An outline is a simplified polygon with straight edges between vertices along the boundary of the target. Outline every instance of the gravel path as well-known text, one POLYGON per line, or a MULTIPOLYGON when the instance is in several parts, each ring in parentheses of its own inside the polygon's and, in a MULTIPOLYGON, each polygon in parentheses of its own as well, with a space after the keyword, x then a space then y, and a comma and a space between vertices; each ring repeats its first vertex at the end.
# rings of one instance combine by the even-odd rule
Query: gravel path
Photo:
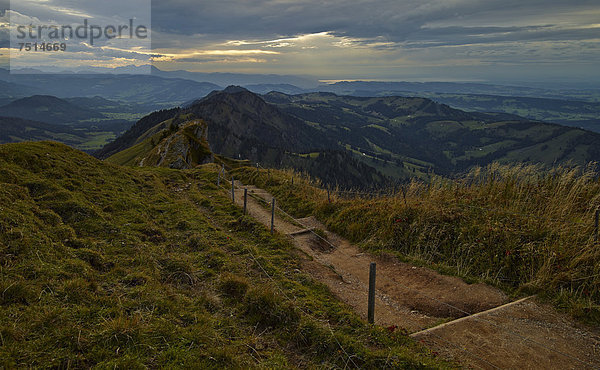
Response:
MULTIPOLYGON (((377 262, 376 324, 389 327, 394 326, 412 333, 413 337, 444 357, 456 360, 469 367, 478 368, 505 368, 552 369, 600 368, 600 330, 581 326, 569 317, 558 313, 551 307, 538 303, 533 299, 492 310, 509 302, 505 294, 495 288, 482 284, 468 284, 459 278, 442 275, 430 269, 410 265, 388 256, 375 256, 361 252, 356 246, 326 230, 327 243, 309 232, 291 236, 302 257, 304 270, 323 283, 341 300, 345 302, 366 320, 369 266, 371 262, 377 262)), ((301 232, 305 227, 327 229, 312 217, 295 221, 277 212, 275 219, 275 231, 289 235, 301 232)), ((248 196, 248 213, 260 222, 270 227, 271 213, 266 203, 248 196)), ((269 202, 273 198, 268 192, 251 186, 245 186, 250 194, 269 202)), ((237 189, 236 203, 243 206, 243 190, 237 189)))

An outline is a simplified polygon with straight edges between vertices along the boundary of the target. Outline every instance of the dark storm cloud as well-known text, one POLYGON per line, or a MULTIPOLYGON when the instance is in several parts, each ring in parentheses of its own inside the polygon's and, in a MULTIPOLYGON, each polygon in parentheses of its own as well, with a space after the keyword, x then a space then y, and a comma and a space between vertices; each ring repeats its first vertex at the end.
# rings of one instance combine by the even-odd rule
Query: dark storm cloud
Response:
MULTIPOLYGON (((75 18, 79 19, 88 18, 91 20, 105 16, 113 16, 112 8, 118 7, 118 13, 125 18, 133 17, 137 14, 143 13, 145 9, 140 9, 140 4, 143 1, 122 1, 116 2, 116 0, 101 1, 93 0, 60 0, 26 1, 12 0, 12 9, 26 15, 35 14, 36 17, 43 20, 52 20, 61 23, 67 23, 72 22, 75 18)), ((0 0, 0 9, 3 1, 7 0, 0 0)), ((150 0, 148 0, 148 6, 150 6, 150 0)))
MULTIPOLYGON (((563 0, 491 0, 487 1, 467 0, 384 0, 372 1, 356 0, 352 1, 342 0, 309 1, 255 0, 239 1, 229 0, 175 0, 153 2, 153 26, 163 32, 179 34, 195 34, 210 35, 216 39, 234 39, 267 38, 305 34, 327 31, 339 36, 368 39, 382 36, 391 42, 401 42, 430 36, 434 38, 445 33, 437 35, 424 27, 433 22, 455 21, 481 19, 500 25, 504 22, 510 23, 520 20, 526 23, 528 19, 548 19, 548 25, 552 25, 555 17, 565 12, 582 11, 599 8, 597 1, 577 0, 567 2, 563 0)), ((471 28, 453 28, 453 37, 470 37, 471 28)), ((548 38, 553 35, 552 30, 537 29, 538 34, 548 31, 548 38)), ((510 34, 521 30, 509 28, 503 30, 510 34)), ((499 30, 492 28, 486 30, 493 34, 499 30)), ((588 37, 583 34, 573 34, 573 37, 588 37)))
MULTIPOLYGON (((0 24, 0 48, 8 48, 10 44, 10 35, 9 30, 5 24, 0 24)), ((8 10, 9 6, 9 1, 7 0, 0 0, 0 18, 5 17, 6 11, 8 10)))
POLYGON ((488 44, 507 42, 520 42, 567 41, 590 40, 598 38, 598 29, 590 28, 558 28, 551 26, 529 26, 527 27, 447 27, 424 30, 418 34, 409 42, 403 45, 411 47, 431 47, 442 46, 488 44))
MULTIPOLYGON (((535 77, 543 80, 553 76, 567 76, 577 70, 592 71, 587 67, 599 59, 600 6, 596 0, 297 0, 152 0, 152 44, 158 68, 253 73, 310 74, 327 79, 360 79, 438 78, 486 80, 514 75, 535 77)), ((43 0, 32 5, 51 8, 58 3, 90 15, 102 14, 106 6, 102 0, 43 0)), ((590 72, 589 78, 598 79, 598 72, 590 72)), ((0 11, 8 1, 0 0, 0 11)))

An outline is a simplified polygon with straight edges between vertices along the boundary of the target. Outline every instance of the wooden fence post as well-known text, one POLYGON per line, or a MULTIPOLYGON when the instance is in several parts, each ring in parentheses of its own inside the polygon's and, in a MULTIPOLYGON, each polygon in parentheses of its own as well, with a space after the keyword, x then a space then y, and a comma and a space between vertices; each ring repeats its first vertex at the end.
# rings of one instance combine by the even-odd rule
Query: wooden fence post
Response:
POLYGON ((244 190, 244 215, 248 214, 247 213, 247 194, 248 190, 246 187, 244 190))
POLYGON ((371 325, 374 323, 375 311, 375 298, 376 276, 376 263, 370 263, 369 282, 368 305, 368 321, 371 325))
POLYGON ((233 203, 235 203, 235 192, 234 181, 235 181, 233 176, 232 175, 231 181, 231 185, 232 199, 233 203))
POLYGON ((274 234, 274 225, 275 207, 275 198, 273 198, 272 201, 272 207, 271 224, 271 234, 274 234))

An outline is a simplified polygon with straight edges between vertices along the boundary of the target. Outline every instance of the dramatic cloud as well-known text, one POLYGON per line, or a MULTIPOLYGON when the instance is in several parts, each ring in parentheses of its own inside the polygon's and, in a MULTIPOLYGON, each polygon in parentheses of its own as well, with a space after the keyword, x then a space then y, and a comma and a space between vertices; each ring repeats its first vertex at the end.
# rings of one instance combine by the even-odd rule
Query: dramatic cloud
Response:
MULTIPOLYGON (((277 0, 206 0, 199 2, 191 0, 153 2, 154 48, 159 52, 167 52, 173 56, 180 48, 187 57, 179 67, 207 71, 228 70, 285 73, 304 73, 332 79, 436 79, 511 80, 558 78, 568 79, 589 72, 593 81, 600 77, 594 66, 599 57, 600 7, 596 1, 534 0, 381 0, 373 1, 353 0, 299 1, 277 0), (238 66, 231 54, 227 59, 228 64, 220 67, 218 58, 207 59, 205 54, 199 53, 194 64, 193 50, 276 50, 278 54, 267 54, 247 60, 248 55, 240 54, 238 66)), ((177 63, 177 57, 168 59, 177 63)), ((161 67, 170 68, 165 62, 161 67)))
POLYGON ((582 23, 598 23, 598 1, 514 0, 366 0, 287 1, 269 0, 204 0, 199 2, 194 0, 173 0, 153 3, 153 19, 155 28, 172 33, 213 35, 218 38, 269 38, 326 32, 356 38, 386 37, 391 41, 405 41, 420 33, 424 27, 439 26, 495 26, 499 27, 516 26, 530 26, 562 23, 566 20, 578 25, 582 23))
MULTIPOLYGON (((306 0, 155 0, 152 4, 152 43, 155 63, 159 68, 201 71, 298 74, 313 75, 323 79, 424 80, 477 80, 499 82, 581 80, 600 83, 600 75, 596 66, 600 56, 600 5, 597 0, 306 0)), ((60 8, 66 17, 75 9, 82 13, 96 14, 102 11, 103 2, 74 0, 17 0, 39 6, 38 11, 56 9, 57 2, 71 5, 60 8)))
MULTIPOLYGON (((20 0, 11 2, 11 8, 0 15, 0 49, 3 55, 7 54, 6 49, 10 46, 10 69, 33 68, 44 70, 52 70, 61 69, 67 71, 80 68, 104 66, 110 68, 131 65, 149 65, 152 53, 150 38, 144 35, 149 35, 151 8, 151 0, 105 0, 101 2, 86 0, 20 0), (144 37, 133 36, 138 32, 138 26, 146 27, 146 32, 140 32, 144 37), (7 46, 7 35, 11 42, 7 46)), ((151 72, 148 66, 145 71, 151 72)))

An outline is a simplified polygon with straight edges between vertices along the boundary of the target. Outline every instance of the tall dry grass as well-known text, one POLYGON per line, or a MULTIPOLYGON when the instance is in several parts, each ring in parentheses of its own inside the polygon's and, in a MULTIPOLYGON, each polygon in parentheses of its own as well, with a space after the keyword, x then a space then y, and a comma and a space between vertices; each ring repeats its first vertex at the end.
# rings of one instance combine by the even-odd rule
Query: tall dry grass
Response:
POLYGON ((332 229, 369 250, 396 254, 404 258, 430 265, 463 277, 490 282, 516 293, 539 293, 553 299, 557 306, 570 309, 573 314, 600 323, 600 248, 595 229, 595 214, 600 204, 600 184, 594 164, 586 167, 558 167, 549 171, 534 165, 509 165, 493 164, 484 168, 476 168, 460 178, 453 180, 437 177, 428 183, 413 181, 383 196, 335 191, 329 204, 325 190, 318 188, 310 178, 287 171, 271 171, 270 179, 261 171, 240 170, 246 180, 269 189, 287 209, 299 216, 314 214, 332 229), (291 176, 295 176, 295 183, 291 185, 291 176))

